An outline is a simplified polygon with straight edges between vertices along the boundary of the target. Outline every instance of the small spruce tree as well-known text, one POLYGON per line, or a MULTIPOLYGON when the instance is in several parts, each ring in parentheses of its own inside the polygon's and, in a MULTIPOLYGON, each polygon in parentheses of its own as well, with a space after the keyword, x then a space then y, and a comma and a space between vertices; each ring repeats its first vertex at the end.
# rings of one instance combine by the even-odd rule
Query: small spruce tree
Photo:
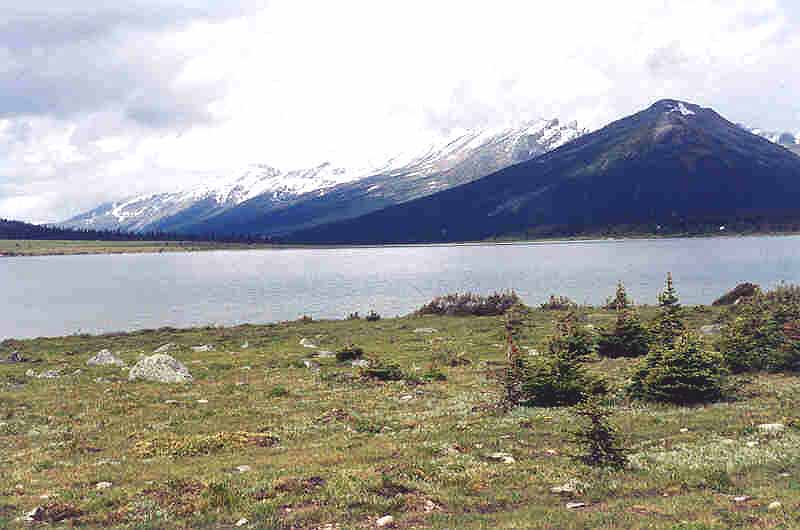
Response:
POLYGON ((650 338, 647 330, 638 317, 634 310, 630 309, 617 310, 617 318, 614 326, 609 329, 601 330, 597 348, 598 354, 603 357, 617 358, 622 357, 639 357, 647 354, 649 350, 650 338))
POLYGON ((582 361, 587 359, 593 352, 595 348, 595 339, 589 331, 580 325, 578 312, 570 311, 563 320, 557 324, 555 333, 551 338, 548 344, 548 349, 551 355, 563 354, 577 360, 582 361))
POLYGON ((647 400, 687 404, 715 401, 722 397, 727 370, 723 356, 717 352, 707 350, 702 340, 691 334, 682 334, 670 345, 660 344, 651 350, 635 372, 629 391, 636 397, 647 400))
POLYGON ((659 312, 653 321, 650 326, 650 334, 655 344, 669 347, 673 345, 675 341, 685 330, 685 325, 682 319, 683 315, 683 310, 675 290, 671 273, 668 273, 664 291, 658 296, 659 308, 659 312))
POLYGON ((628 296, 623 282, 619 280, 614 298, 608 298, 604 308, 616 311, 627 309, 632 306, 632 302, 628 296))
POLYGON ((576 455, 576 459, 590 466, 603 467, 618 469, 625 466, 628 459, 626 449, 622 446, 618 429, 609 421, 612 411, 602 405, 599 398, 595 396, 575 406, 574 412, 583 420, 576 431, 572 433, 573 441, 581 446, 582 452, 576 455))

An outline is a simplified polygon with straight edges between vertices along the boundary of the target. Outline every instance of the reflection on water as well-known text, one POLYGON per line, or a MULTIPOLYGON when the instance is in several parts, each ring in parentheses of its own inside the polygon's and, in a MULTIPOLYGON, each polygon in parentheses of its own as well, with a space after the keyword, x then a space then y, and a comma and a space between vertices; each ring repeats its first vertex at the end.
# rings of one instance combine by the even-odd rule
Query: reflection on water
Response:
POLYGON ((539 303, 552 294, 566 295, 579 302, 599 304, 613 293, 617 280, 625 280, 629 292, 639 303, 654 303, 666 272, 672 272, 684 304, 708 303, 741 281, 752 281, 768 288, 781 281, 800 282, 800 237, 772 237, 614 241, 507 245, 229 251, 195 253, 7 258, 0 260, 0 337, 25 337, 161 327, 289 320, 306 313, 316 318, 343 318, 348 312, 374 309, 386 317, 408 313, 436 295, 459 291, 487 292, 513 288, 529 303, 539 303))

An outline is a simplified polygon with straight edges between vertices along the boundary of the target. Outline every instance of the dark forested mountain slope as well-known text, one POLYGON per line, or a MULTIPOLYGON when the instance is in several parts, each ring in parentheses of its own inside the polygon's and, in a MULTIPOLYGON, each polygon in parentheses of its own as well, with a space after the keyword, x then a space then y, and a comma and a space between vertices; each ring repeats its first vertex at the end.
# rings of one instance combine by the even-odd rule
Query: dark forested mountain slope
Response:
POLYGON ((749 218, 772 219, 800 218, 800 158, 785 148, 734 125, 710 109, 675 100, 661 100, 645 110, 615 122, 537 158, 507 168, 473 182, 357 218, 294 233, 287 240, 311 243, 377 243, 463 241, 496 238, 588 233, 613 225, 657 223, 672 224, 749 218))

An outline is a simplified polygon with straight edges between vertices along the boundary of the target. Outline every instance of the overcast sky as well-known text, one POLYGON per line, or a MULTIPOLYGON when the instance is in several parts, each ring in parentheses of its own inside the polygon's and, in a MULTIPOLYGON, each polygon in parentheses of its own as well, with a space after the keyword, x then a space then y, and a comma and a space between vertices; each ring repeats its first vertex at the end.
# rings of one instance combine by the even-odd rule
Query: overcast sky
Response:
POLYGON ((771 130, 800 132, 800 9, 796 0, 607 0, 603 1, 459 0, 179 0, 0 0, 0 216, 38 222, 62 220, 105 201, 143 192, 169 190, 252 163, 264 163, 288 170, 327 161, 358 166, 419 145, 455 129, 505 124, 538 117, 574 120, 591 129, 636 111, 663 97, 684 99, 715 108, 731 120, 771 130))

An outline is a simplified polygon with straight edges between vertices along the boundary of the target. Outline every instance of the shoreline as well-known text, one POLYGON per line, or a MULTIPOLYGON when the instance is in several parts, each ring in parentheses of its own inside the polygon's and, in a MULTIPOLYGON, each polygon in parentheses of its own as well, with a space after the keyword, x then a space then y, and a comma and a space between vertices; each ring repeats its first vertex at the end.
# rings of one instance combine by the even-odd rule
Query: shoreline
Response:
POLYGON ((0 240, 0 258, 15 258, 102 255, 178 253, 222 251, 285 250, 381 249, 386 248, 446 247, 549 245, 556 244, 597 243, 694 239, 719 239, 757 237, 791 237, 800 235, 798 232, 766 232, 760 233, 699 234, 667 235, 646 234, 617 237, 586 237, 529 239, 484 241, 409 243, 365 244, 319 244, 233 243, 199 242, 152 242, 142 241, 124 242, 92 240, 88 241, 44 240, 0 240), (27 245, 29 248, 20 248, 19 245, 27 245), (46 247, 60 247, 51 250, 46 247), (15 250, 8 250, 13 245, 15 250))

